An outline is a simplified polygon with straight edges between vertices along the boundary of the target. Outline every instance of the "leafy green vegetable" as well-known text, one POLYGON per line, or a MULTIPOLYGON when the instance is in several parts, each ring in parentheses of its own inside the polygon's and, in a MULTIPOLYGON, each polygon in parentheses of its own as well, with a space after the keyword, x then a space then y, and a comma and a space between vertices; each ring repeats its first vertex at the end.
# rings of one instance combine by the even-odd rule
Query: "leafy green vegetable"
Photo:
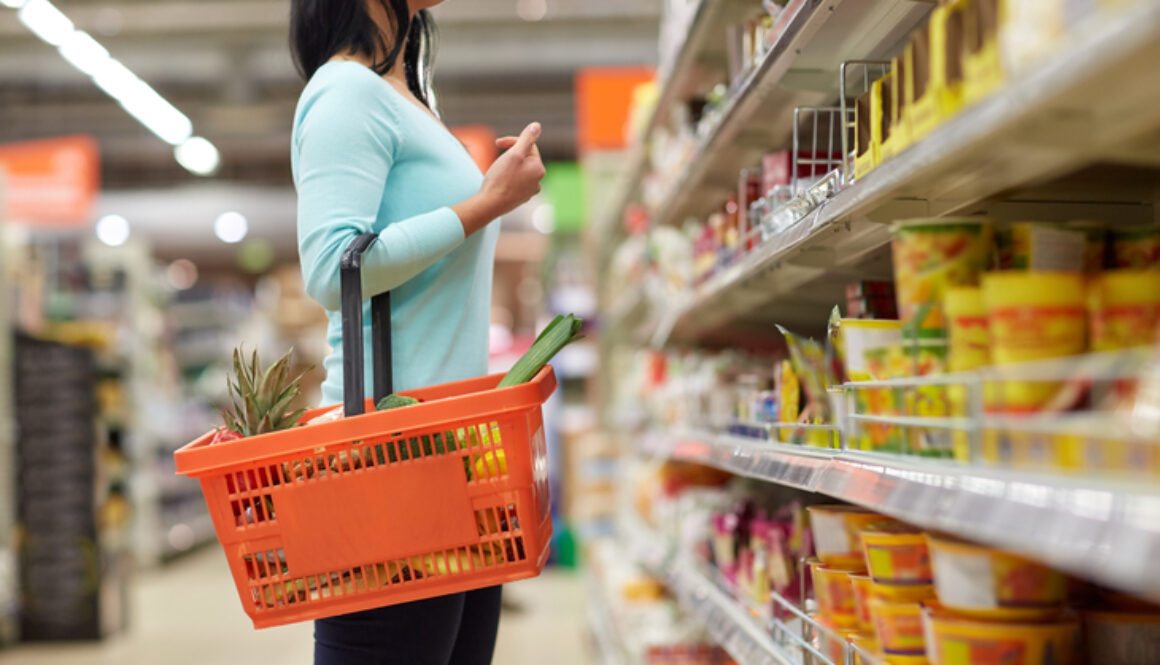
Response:
POLYGON ((414 405, 420 403, 416 398, 394 394, 386 396, 376 404, 376 411, 383 411, 396 409, 414 405))
POLYGON ((583 321, 571 314, 557 316, 541 333, 530 348, 511 369, 499 384, 499 388, 509 387, 525 383, 533 379, 546 364, 566 346, 582 338, 579 334, 583 321))

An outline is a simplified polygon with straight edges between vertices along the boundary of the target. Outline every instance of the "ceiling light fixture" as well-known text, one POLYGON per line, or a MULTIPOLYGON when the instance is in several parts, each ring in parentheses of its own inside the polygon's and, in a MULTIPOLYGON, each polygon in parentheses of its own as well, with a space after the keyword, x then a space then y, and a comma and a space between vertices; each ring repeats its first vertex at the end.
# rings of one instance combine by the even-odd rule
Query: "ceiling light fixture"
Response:
POLYGON ((98 240, 106 245, 114 247, 123 245, 128 241, 130 234, 130 227, 128 221, 123 217, 119 215, 108 215, 99 220, 95 227, 95 232, 98 240))
POLYGON ((209 141, 201 137, 190 137, 175 147, 175 157, 180 164, 192 173, 203 176, 211 175, 216 172, 220 164, 220 155, 216 147, 209 141))
POLYGON ((248 223, 245 217, 238 212, 230 211, 219 216, 215 222, 214 227, 215 235, 222 241, 228 244, 235 244, 241 242, 246 236, 248 232, 248 223))
POLYGON ((92 77, 94 83, 115 100, 131 115, 162 140, 176 147, 175 157, 182 166, 195 175, 206 176, 213 174, 219 166, 220 156, 215 146, 205 138, 193 136, 193 126, 190 119, 119 61, 111 57, 107 49, 86 32, 76 29, 72 22, 48 0, 0 0, 1 5, 18 9, 18 19, 46 43, 57 47, 62 57, 77 69, 92 77))

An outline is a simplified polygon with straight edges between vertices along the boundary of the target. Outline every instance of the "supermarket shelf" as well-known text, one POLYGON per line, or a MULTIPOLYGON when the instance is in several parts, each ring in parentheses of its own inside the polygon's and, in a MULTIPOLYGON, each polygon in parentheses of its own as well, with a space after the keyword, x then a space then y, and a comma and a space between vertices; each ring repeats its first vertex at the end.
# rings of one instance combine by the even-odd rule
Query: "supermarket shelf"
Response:
POLYGON ((834 451, 760 442, 701 432, 652 433, 643 444, 644 452, 710 465, 740 475, 786 485, 859 504, 928 529, 948 532, 996 547, 1018 551, 1063 570, 1117 588, 1160 601, 1160 579, 1155 574, 1155 563, 1160 557, 1160 485, 1122 479, 1040 474, 957 464, 948 461, 845 451, 834 451))
MULTIPOLYGON (((1061 177, 1087 166, 1109 162, 1160 166, 1160 149, 1152 132, 1160 128, 1160 78, 1155 76, 1154 63, 1160 61, 1160 3, 1138 0, 1122 11, 1095 14, 1070 40, 1069 49, 1014 80, 992 96, 964 110, 916 144, 829 199, 783 232, 708 280, 691 297, 667 307, 650 342, 654 345, 698 340, 728 326, 738 330, 775 321, 793 325, 796 320, 819 326, 850 280, 889 276, 889 230, 883 223, 897 218, 985 212, 999 219, 1035 218, 1040 219, 1113 218, 1119 221, 1152 221, 1154 173, 1109 169, 1085 186, 1061 177), (992 200, 1016 190, 1020 193, 999 204, 992 200)), ((705 190, 686 183, 676 188, 683 196, 707 200, 705 190)), ((675 208, 670 221, 679 221, 675 208)))
POLYGON ((630 543, 630 551, 637 560, 659 578, 663 579, 684 608, 704 626, 715 641, 741 665, 799 665, 799 661, 793 658, 774 642, 769 631, 724 589, 719 586, 689 555, 675 552, 669 540, 653 532, 638 519, 622 518, 620 529, 622 535, 630 543))
POLYGON ((631 661, 628 656, 615 622, 600 591, 599 585, 593 577, 592 572, 584 573, 588 604, 587 618, 590 630, 595 641, 601 661, 605 665, 630 665, 631 661))
POLYGON ((702 140, 689 164, 670 187, 663 206, 655 213, 654 224, 681 224, 688 215, 702 216, 719 207, 729 192, 736 190, 739 169, 757 161, 770 145, 784 145, 791 136, 794 106, 823 104, 837 97, 839 87, 835 73, 843 60, 881 57, 893 49, 926 15, 934 4, 920 0, 892 0, 876 2, 804 0, 799 5, 777 42, 736 89, 716 125, 702 140))

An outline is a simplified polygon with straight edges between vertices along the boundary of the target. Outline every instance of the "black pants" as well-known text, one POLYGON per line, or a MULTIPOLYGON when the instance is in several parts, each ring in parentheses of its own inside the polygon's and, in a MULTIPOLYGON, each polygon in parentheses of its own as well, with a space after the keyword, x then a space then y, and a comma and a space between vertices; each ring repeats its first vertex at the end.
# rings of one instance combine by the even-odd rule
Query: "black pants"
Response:
POLYGON ((490 665, 493 656, 501 606, 502 587, 497 586, 480 590, 446 596, 315 621, 315 665, 490 665))

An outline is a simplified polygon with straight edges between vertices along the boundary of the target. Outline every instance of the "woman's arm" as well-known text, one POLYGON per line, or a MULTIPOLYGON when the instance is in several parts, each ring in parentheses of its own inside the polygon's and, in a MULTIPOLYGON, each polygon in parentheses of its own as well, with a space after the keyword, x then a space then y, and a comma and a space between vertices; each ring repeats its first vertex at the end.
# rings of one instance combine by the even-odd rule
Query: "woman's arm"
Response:
MULTIPOLYGON (((377 81, 362 76, 321 90, 306 108, 297 135, 298 234, 300 255, 307 293, 327 309, 335 312, 340 306, 339 259, 354 237, 371 231, 380 208, 384 188, 400 138, 392 112, 383 103, 377 81)), ((374 244, 363 257, 363 293, 368 298, 403 284, 447 254, 469 236, 502 215, 506 214, 538 192, 544 169, 535 145, 541 130, 534 122, 490 168, 478 193, 455 206, 392 222, 379 234, 382 241, 374 244)))
MULTIPOLYGON (((330 311, 340 308, 339 259, 354 237, 372 231, 399 140, 393 115, 386 109, 373 79, 347 77, 321 90, 305 110, 297 132, 298 164, 296 181, 298 192, 298 233, 301 264, 308 294, 330 311)), ((440 259, 462 242, 466 233, 457 215, 449 208, 441 208, 428 213, 390 223, 380 234, 382 241, 374 244, 363 258, 363 287, 366 298, 398 287, 440 259)))

